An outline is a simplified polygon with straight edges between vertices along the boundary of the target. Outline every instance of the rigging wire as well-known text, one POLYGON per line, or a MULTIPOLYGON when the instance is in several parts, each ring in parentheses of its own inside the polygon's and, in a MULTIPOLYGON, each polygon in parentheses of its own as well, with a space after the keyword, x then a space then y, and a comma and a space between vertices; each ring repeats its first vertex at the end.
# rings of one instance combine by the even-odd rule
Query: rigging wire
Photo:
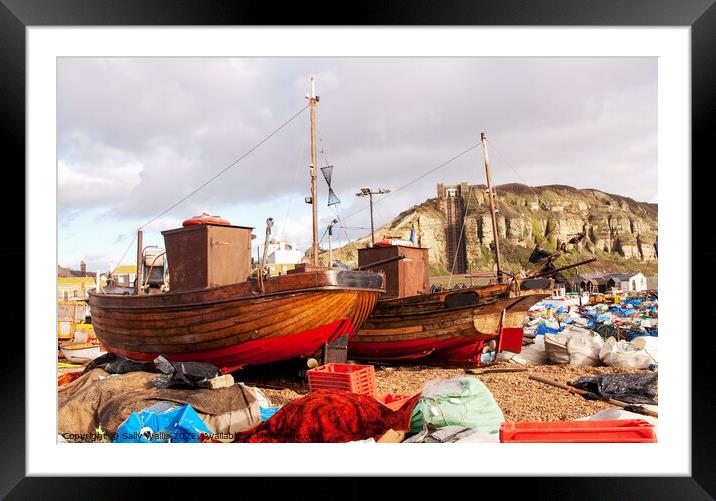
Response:
POLYGON ((115 271, 119 268, 122 262, 130 248, 131 248, 136 240, 137 236, 136 233, 135 233, 127 248, 125 250, 123 254, 119 260, 117 265, 110 271, 109 276, 113 275, 115 271))
MULTIPOLYGON (((402 190, 423 178, 449 164, 481 145, 481 142, 477 142, 471 146, 437 166, 432 168, 423 174, 417 177, 400 187, 386 194, 381 198, 378 199, 373 202, 373 206, 374 206, 388 198, 394 194, 402 190)), ((364 207, 346 216, 345 220, 346 220, 367 209, 369 207, 364 207)))
POLYGON ((138 228, 141 229, 155 221, 197 193, 209 184, 241 161, 271 138, 296 118, 310 106, 306 105, 284 122, 272 132, 257 143, 242 155, 197 188, 182 198, 165 210, 151 219, 138 228))
MULTIPOLYGON (((298 159, 294 174, 293 185, 292 183, 291 193, 294 193, 296 188, 298 176, 300 169, 300 167, 303 161, 303 157, 306 153, 307 145, 303 140, 302 145, 301 153, 298 159)), ((293 203, 293 197, 290 196, 287 210, 281 228, 281 233, 279 237, 280 240, 284 240, 286 236, 286 229, 287 223, 289 216, 293 203)))
MULTIPOLYGON (((326 166, 330 166, 329 162, 325 153, 325 146, 323 142, 320 127, 316 127, 319 142, 321 146, 320 150, 320 154, 323 158, 326 166)), ((335 206, 331 206, 331 208, 339 221, 339 222, 343 222, 343 216, 342 205, 339 200, 339 203, 337 205, 339 210, 336 210, 335 206)), ((338 227, 343 229, 347 239, 347 244, 351 241, 349 236, 342 224, 338 227)), ((339 241, 340 243, 340 236, 339 241)))
MULTIPOLYGON (((162 212, 151 219, 139 227, 138 230, 142 229, 158 219, 194 195, 249 155, 257 149, 291 122, 310 106, 306 105, 298 111, 267 136, 266 136, 243 154, 200 186, 182 198, 162 212)), ((136 232, 134 237, 120 259, 117 266, 110 272, 110 276, 119 266, 136 239, 136 232)))
POLYGON ((493 151, 497 153, 500 158, 517 176, 523 183, 537 198, 540 203, 542 203, 542 201, 537 193, 533 189, 524 179, 517 170, 513 167, 511 165, 503 156, 497 148, 494 148, 494 142, 486 138, 486 141, 493 147, 493 151))

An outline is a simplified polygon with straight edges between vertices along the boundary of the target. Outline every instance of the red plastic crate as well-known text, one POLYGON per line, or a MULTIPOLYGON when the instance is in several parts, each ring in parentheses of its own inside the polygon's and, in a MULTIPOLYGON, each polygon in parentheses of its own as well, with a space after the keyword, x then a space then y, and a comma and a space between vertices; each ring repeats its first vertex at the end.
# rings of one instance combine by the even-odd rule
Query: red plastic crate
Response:
POLYGON ((655 426, 645 420, 635 419, 633 420, 604 420, 582 421, 538 422, 502 422, 499 433, 500 442, 533 443, 631 443, 635 442, 646 443, 652 443, 656 442, 655 426))
POLYGON ((388 407, 395 411, 401 408, 411 397, 409 396, 393 394, 377 394, 376 399, 388 407))
POLYGON ((330 363, 307 371, 308 383, 310 391, 321 389, 342 389, 353 393, 364 394, 375 396, 376 392, 375 372, 373 366, 369 365, 346 364, 330 363))

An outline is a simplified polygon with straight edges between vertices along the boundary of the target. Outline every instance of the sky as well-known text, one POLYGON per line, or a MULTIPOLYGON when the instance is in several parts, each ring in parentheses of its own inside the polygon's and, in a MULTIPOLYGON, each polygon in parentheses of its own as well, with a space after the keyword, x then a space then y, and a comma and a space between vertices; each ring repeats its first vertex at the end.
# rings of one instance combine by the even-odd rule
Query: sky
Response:
POLYGON ((327 207, 328 189, 319 171, 319 238, 331 220, 339 219, 334 246, 370 233, 368 200, 354 196, 363 187, 392 189, 389 195, 375 198, 374 216, 377 228, 404 210, 435 196, 437 183, 486 183, 480 132, 487 134, 493 185, 515 182, 532 185, 563 184, 627 196, 636 200, 657 203, 657 58, 495 58, 59 58, 57 67, 58 181, 58 264, 77 269, 82 258, 90 270, 106 271, 114 264, 135 262, 137 249, 130 245, 138 227, 144 226, 144 245, 163 245, 160 231, 180 227, 183 220, 203 212, 219 215, 237 225, 257 227, 255 245, 263 241, 266 217, 275 218, 272 237, 295 242, 302 251, 311 245, 311 207, 303 201, 310 192, 309 114, 304 111, 241 160, 236 161, 306 106, 310 75, 316 77, 319 166, 334 165, 332 186, 342 203, 327 207), (156 217, 231 165, 225 172, 164 215, 156 217), (426 173, 476 145, 473 149, 424 177, 426 173))

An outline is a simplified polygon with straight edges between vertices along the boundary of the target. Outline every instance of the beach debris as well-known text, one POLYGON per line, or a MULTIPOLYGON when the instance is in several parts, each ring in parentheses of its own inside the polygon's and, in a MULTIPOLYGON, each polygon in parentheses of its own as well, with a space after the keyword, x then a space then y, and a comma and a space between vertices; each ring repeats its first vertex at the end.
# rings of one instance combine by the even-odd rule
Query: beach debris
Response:
POLYGON ((411 432, 416 433, 422 432, 427 424, 431 424, 437 428, 455 425, 489 433, 497 433, 499 429, 499 424, 504 421, 504 416, 499 406, 487 386, 477 376, 460 376, 447 379, 430 380, 423 386, 422 395, 414 410, 411 421, 411 432))
POLYGON ((479 432, 476 430, 457 425, 452 425, 438 428, 430 423, 426 423, 423 430, 405 440, 406 443, 455 443, 467 438, 474 434, 479 432))
POLYGON ((229 387, 234 384, 234 377, 230 374, 223 374, 225 375, 218 376, 207 381, 207 387, 211 389, 216 389, 229 387))
POLYGON ((151 442, 198 443, 201 434, 213 434, 191 405, 187 404, 179 406, 173 402, 158 402, 138 412, 133 412, 119 427, 113 443, 146 443, 151 442))
MULTIPOLYGON (((622 408, 612 407, 613 408, 604 409, 588 417, 576 419, 579 421, 621 420, 642 419, 655 425, 658 425, 658 417, 650 416, 636 413, 628 411, 622 408)), ((655 412, 657 410, 657 406, 643 406, 655 412)))
POLYGON ((390 428, 385 434, 377 440, 377 443, 401 443, 405 439, 406 431, 396 431, 390 428))
POLYGON ((207 389, 157 389, 152 384, 155 373, 135 372, 119 375, 110 375, 101 369, 95 369, 72 382, 58 388, 58 431, 71 437, 68 441, 97 441, 93 438, 95 428, 101 425, 112 438, 120 425, 134 412, 138 412, 160 401, 172 402, 178 405, 190 404, 207 426, 218 434, 232 434, 245 430, 261 421, 259 403, 254 394, 245 386, 236 384, 230 387, 213 390, 207 389))
POLYGON ((657 361, 651 352, 656 352, 656 337, 647 348, 647 343, 639 340, 644 338, 636 338, 631 342, 624 340, 617 341, 614 337, 610 337, 604 343, 598 356, 604 364, 611 367, 628 368, 646 369, 657 365, 657 361))
POLYGON ((640 373, 638 374, 618 374, 594 376, 583 376, 569 384, 575 388, 579 388, 604 399, 615 399, 626 403, 647 404, 656 404, 654 398, 657 394, 658 373, 640 373))
POLYGON ((530 374, 529 379, 562 389, 568 392, 577 394, 587 399, 596 400, 602 400, 608 403, 616 406, 625 408, 627 410, 634 412, 651 416, 658 417, 658 413, 637 405, 610 398, 607 398, 595 393, 545 378, 535 374, 530 374))
POLYGON ((109 374, 124 374, 137 371, 148 372, 159 372, 153 362, 138 362, 116 354, 109 352, 100 356, 87 365, 83 373, 85 374, 97 368, 101 369, 109 374))
POLYGON ((215 378, 222 376, 223 372, 215 366, 207 363, 199 362, 176 362, 170 361, 161 354, 153 362, 161 374, 158 375, 151 381, 155 388, 163 389, 170 388, 210 388, 209 381, 215 378))
POLYGON ((410 429, 410 420, 412 412, 420 396, 416 396, 401 407, 398 411, 394 411, 376 400, 373 396, 334 389, 318 389, 285 405, 269 419, 253 429, 237 435, 234 442, 297 442, 342 443, 381 437, 389 430, 406 431, 410 429))

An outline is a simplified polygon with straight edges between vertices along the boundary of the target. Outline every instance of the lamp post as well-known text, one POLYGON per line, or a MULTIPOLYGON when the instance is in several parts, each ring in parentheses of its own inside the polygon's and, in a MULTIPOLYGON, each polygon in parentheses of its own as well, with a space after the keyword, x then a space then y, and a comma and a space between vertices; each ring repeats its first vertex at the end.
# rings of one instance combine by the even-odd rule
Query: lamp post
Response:
POLYGON ((380 188, 376 191, 373 191, 371 188, 363 187, 359 193, 356 193, 356 196, 361 197, 369 196, 371 227, 371 245, 375 245, 374 234, 373 206, 372 199, 373 195, 390 193, 391 190, 386 188, 380 188))
POLYGON ((327 226, 328 236, 328 267, 331 268, 332 264, 332 244, 333 226, 338 223, 338 219, 333 219, 331 223, 327 226))

